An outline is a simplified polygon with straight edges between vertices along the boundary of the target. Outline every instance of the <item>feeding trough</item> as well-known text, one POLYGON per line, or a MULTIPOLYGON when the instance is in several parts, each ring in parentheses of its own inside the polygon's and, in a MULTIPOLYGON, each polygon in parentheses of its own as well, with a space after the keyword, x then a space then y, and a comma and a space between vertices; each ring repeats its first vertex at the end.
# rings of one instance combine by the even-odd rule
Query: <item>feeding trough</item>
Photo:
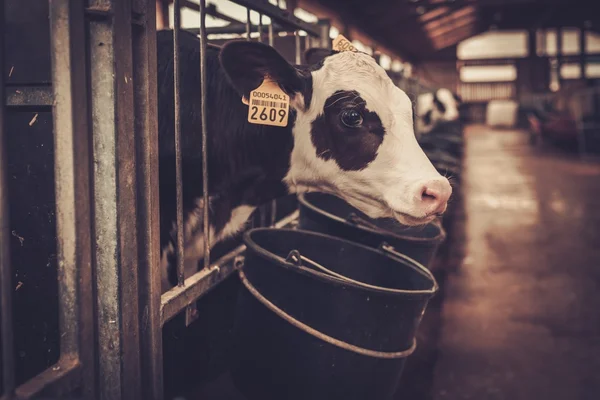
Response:
POLYGON ((384 243, 388 243, 398 252, 412 258, 428 268, 439 246, 446 237, 445 231, 438 222, 431 222, 424 226, 412 227, 403 226, 393 219, 372 219, 367 216, 338 197, 329 194, 313 192, 299 195, 299 201, 300 217, 299 228, 324 233, 360 243, 375 248, 379 247, 384 243))
POLYGON ((437 284, 429 271, 417 262, 388 248, 375 249, 353 242, 315 232, 285 229, 260 228, 249 231, 244 238, 247 248, 245 264, 240 276, 243 284, 238 298, 234 336, 236 345, 236 353, 232 375, 237 388, 250 400, 324 400, 334 399, 357 400, 388 400, 393 395, 406 359, 415 349, 415 334, 429 300, 437 289, 437 284))

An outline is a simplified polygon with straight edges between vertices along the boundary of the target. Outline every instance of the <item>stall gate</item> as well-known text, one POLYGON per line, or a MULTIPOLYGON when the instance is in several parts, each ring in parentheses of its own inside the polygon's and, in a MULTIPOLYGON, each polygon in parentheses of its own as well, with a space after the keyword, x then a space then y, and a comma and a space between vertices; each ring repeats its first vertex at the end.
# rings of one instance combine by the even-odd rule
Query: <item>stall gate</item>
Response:
MULTIPOLYGON (((204 269, 189 278, 184 275, 182 261, 182 221, 180 121, 175 122, 177 194, 178 286, 161 295, 160 278, 156 43, 155 0, 52 0, 27 2, 32 11, 49 12, 51 79, 45 85, 8 86, 13 71, 4 51, 7 37, 0 37, 0 63, 3 67, 0 82, 4 104, 0 109, 0 217, 1 373, 0 400, 43 398, 61 398, 149 400, 163 398, 162 326, 184 310, 188 324, 193 320, 196 301, 237 269, 245 247, 240 246, 217 260, 211 260, 207 251, 204 269), (16 282, 11 254, 11 242, 19 238, 18 232, 11 231, 9 203, 8 143, 7 117, 13 109, 30 110, 46 110, 53 127, 53 163, 55 202, 57 279, 59 354, 55 363, 25 382, 17 382, 13 299, 20 282, 16 282)), ((296 62, 300 60, 301 30, 307 34, 306 46, 330 47, 328 20, 310 25, 287 11, 264 0, 233 0, 248 10, 271 19, 269 26, 245 24, 245 36, 251 41, 251 31, 257 31, 272 44, 278 31, 294 32, 296 62)), ((214 6, 208 8, 203 0, 198 3, 174 0, 174 48, 178 49, 181 3, 198 10, 200 15, 201 75, 206 67, 207 31, 205 25, 205 14, 215 12, 214 6)), ((17 8, 18 0, 5 0, 0 8, 0 21, 7 26, 6 11, 17 8)), ((178 79, 179 55, 174 51, 176 111, 181 84, 178 79)), ((202 113, 202 141, 206 150, 206 113, 202 113)), ((203 74, 199 95, 204 105, 206 96, 203 74)), ((208 171, 204 163, 203 188, 208 188, 208 171)), ((230 32, 239 31, 240 24, 232 22, 230 32)), ((35 113, 28 126, 35 126, 38 117, 35 113)), ((272 205, 270 224, 277 216, 272 205)), ((265 224, 264 213, 259 219, 265 224)), ((205 217, 205 232, 209 222, 205 217)))

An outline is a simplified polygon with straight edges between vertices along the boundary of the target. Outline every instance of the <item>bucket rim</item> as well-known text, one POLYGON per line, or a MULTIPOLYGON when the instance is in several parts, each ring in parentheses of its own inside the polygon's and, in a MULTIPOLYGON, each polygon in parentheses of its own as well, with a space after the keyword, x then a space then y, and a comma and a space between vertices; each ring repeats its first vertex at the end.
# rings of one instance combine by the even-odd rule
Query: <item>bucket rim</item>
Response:
POLYGON ((301 205, 317 213, 344 225, 350 227, 382 236, 386 236, 418 243, 423 243, 440 244, 446 239, 447 235, 442 225, 435 220, 428 223, 422 226, 432 225, 438 228, 438 234, 432 238, 425 238, 399 234, 389 230, 382 228, 378 230, 362 225, 354 224, 343 218, 317 207, 306 199, 306 196, 315 193, 323 194, 336 197, 343 201, 345 201, 340 197, 331 193, 325 192, 308 192, 298 194, 298 200, 301 205))
POLYGON ((437 281, 431 272, 427 268, 417 261, 403 254, 399 257, 381 248, 376 249, 359 243, 334 236, 312 231, 298 229, 263 227, 251 229, 244 233, 243 239, 248 251, 249 248, 256 254, 263 258, 273 262, 280 266, 293 271, 307 275, 317 279, 333 283, 339 285, 350 286, 363 291, 375 292, 402 295, 411 295, 415 296, 424 295, 430 297, 436 294, 439 288, 437 281), (263 231, 282 232, 280 231, 308 234, 310 236, 320 237, 344 243, 354 247, 360 248, 368 252, 377 254, 393 260, 402 265, 411 269, 425 278, 429 281, 431 287, 427 289, 414 290, 387 288, 382 286, 370 285, 356 281, 347 281, 331 275, 302 266, 298 266, 275 254, 265 249, 253 240, 252 234, 263 231))
POLYGON ((287 313, 272 302, 261 293, 257 288, 253 286, 243 270, 239 270, 238 275, 243 286, 259 303, 280 318, 291 325, 320 340, 336 347, 365 356, 373 358, 388 359, 395 359, 406 358, 413 354, 416 349, 417 343, 416 337, 413 337, 412 343, 410 347, 404 350, 393 352, 378 351, 357 346, 326 334, 301 321, 287 313))

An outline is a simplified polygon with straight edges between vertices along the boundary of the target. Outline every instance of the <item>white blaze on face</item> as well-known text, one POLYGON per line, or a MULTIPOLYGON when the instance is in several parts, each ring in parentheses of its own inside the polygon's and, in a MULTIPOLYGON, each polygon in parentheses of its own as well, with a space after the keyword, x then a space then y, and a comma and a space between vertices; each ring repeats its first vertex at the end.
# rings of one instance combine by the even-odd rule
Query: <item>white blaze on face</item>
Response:
POLYGON ((426 223, 434 214, 442 212, 451 190, 448 181, 437 172, 418 145, 413 131, 412 104, 407 95, 395 86, 384 70, 368 55, 344 52, 326 58, 322 68, 312 72, 313 84, 313 96, 308 110, 299 110, 294 129, 295 144, 291 158, 291 168, 285 180, 299 191, 323 191, 338 195, 372 218, 394 217, 406 224, 426 223), (423 200, 428 185, 442 191, 436 204, 423 200), (351 125, 356 119, 346 115, 349 109, 361 115, 361 125, 351 125))

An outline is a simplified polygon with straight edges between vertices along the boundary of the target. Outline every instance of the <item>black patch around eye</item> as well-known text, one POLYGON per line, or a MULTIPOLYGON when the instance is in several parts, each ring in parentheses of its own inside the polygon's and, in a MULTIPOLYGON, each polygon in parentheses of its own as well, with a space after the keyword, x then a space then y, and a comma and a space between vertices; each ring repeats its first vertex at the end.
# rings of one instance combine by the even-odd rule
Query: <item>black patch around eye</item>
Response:
POLYGON ((428 110, 422 117, 424 124, 428 125, 431 124, 431 118, 432 110, 428 110))
POLYGON ((311 133, 311 140, 316 149, 318 157, 324 160, 334 160, 342 170, 357 171, 366 168, 375 158, 385 135, 385 130, 379 116, 365 107, 365 102, 357 91, 337 91, 326 100, 322 113, 312 122, 311 133), (360 126, 351 128, 344 125, 340 118, 341 113, 349 109, 354 109, 361 114, 363 121, 360 126))
POLYGON ((444 104, 439 100, 436 93, 434 96, 433 100, 435 104, 438 109, 442 114, 446 112, 446 108, 444 104))

